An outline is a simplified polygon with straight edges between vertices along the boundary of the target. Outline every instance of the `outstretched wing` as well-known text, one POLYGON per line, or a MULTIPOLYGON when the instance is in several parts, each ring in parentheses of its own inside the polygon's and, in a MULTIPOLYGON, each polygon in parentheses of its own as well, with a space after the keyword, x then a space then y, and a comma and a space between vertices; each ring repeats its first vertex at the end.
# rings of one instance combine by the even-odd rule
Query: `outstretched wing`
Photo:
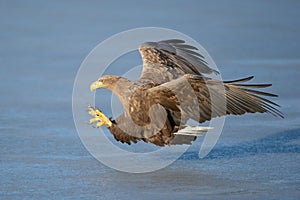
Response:
POLYGON ((253 113, 257 112, 261 113, 268 112, 276 116, 284 117, 283 115, 278 109, 274 108, 279 105, 265 98, 264 96, 274 97, 278 96, 273 94, 252 89, 255 88, 265 88, 271 86, 271 84, 243 84, 243 82, 253 79, 253 77, 246 78, 232 81, 224 82, 214 80, 200 76, 194 75, 185 75, 185 76, 153 88, 148 90, 150 96, 154 99, 155 103, 159 103, 166 108, 176 112, 181 112, 181 116, 185 121, 189 118, 202 122, 209 120, 215 117, 232 114, 235 115, 241 115, 247 113, 253 113))
POLYGON ((157 42, 147 42, 140 45, 139 50, 142 57, 143 65, 143 69, 142 74, 139 80, 141 82, 146 81, 150 81, 155 84, 159 84, 164 83, 182 76, 185 74, 191 74, 198 75, 202 74, 219 73, 215 70, 210 68, 202 55, 198 52, 196 47, 188 45, 183 40, 174 39, 170 40, 166 40, 157 42))

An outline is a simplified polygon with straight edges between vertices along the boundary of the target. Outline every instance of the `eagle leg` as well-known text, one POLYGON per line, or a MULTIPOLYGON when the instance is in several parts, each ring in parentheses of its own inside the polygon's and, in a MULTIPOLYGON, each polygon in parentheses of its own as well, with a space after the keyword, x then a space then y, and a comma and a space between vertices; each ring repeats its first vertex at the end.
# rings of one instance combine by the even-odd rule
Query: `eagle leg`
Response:
POLYGON ((96 126, 99 127, 103 125, 107 125, 105 126, 110 127, 112 126, 112 123, 109 118, 98 109, 93 108, 92 106, 88 106, 89 112, 89 114, 93 116, 95 118, 90 119, 89 122, 91 124, 97 122, 96 126))

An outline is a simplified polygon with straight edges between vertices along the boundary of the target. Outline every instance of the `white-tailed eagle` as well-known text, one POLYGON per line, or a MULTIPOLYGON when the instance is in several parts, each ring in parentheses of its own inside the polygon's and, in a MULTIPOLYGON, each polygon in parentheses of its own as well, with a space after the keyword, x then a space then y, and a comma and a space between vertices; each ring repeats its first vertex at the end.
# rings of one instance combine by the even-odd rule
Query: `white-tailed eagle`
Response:
POLYGON ((90 120, 90 123, 97 122, 97 126, 105 125, 119 142, 130 144, 140 141, 150 142, 159 146, 178 144, 189 144, 196 139, 197 134, 202 134, 208 130, 204 128, 187 126, 186 122, 190 119, 197 121, 200 123, 210 120, 215 117, 227 115, 241 115, 247 113, 261 113, 268 112, 276 116, 283 117, 283 115, 276 107, 280 106, 265 97, 276 97, 277 95, 257 90, 257 88, 265 88, 271 86, 271 84, 250 84, 244 83, 253 79, 253 76, 241 79, 230 81, 225 81, 213 80, 204 74, 219 73, 215 69, 210 68, 204 57, 198 52, 196 47, 188 45, 183 40, 173 39, 156 42, 151 42, 143 43, 139 48, 143 63, 143 69, 140 78, 135 82, 119 76, 103 76, 91 84, 90 89, 93 91, 100 88, 104 88, 110 90, 118 97, 124 108, 124 113, 115 119, 111 119, 107 117, 99 110, 89 106, 89 112, 94 118, 90 120))

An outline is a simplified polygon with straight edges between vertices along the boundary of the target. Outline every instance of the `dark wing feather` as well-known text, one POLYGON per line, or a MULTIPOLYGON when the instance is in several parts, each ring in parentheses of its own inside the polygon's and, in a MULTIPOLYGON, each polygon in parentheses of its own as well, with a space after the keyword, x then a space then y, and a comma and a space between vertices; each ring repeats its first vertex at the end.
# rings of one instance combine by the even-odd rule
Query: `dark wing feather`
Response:
POLYGON ((283 117, 283 115, 277 108, 273 107, 279 105, 263 97, 268 96, 275 97, 276 95, 251 89, 248 88, 264 88, 270 86, 269 84, 240 84, 238 83, 246 81, 252 78, 247 78, 234 81, 224 82, 214 80, 200 76, 190 75, 185 75, 185 76, 153 88, 149 89, 148 92, 152 95, 156 102, 168 109, 178 112, 180 111, 184 120, 191 118, 200 122, 203 122, 215 117, 231 114, 236 115, 241 115, 247 113, 261 112, 260 113, 268 112, 276 116, 283 117), (192 103, 196 101, 198 103, 192 103))
POLYGON ((192 74, 197 75, 215 73, 219 73, 215 70, 210 68, 205 60, 204 56, 197 52, 198 49, 195 46, 187 45, 183 40, 174 39, 170 40, 166 40, 157 42, 148 42, 141 44, 139 50, 141 54, 143 62, 143 69, 142 74, 139 80, 140 82, 147 81, 151 81, 152 83, 159 84, 164 83, 182 76, 186 74, 192 74))
POLYGON ((139 131, 138 130, 134 130, 128 134, 126 131, 127 130, 122 129, 122 125, 126 125, 127 121, 128 121, 125 115, 126 114, 121 114, 116 120, 112 120, 112 126, 110 127, 108 127, 110 131, 113 135, 116 140, 121 142, 124 143, 131 144, 131 142, 136 143, 142 139, 142 134, 137 132, 139 131), (136 134, 131 134, 134 133, 136 134))
POLYGON ((194 136, 188 136, 174 135, 173 132, 175 131, 174 128, 169 120, 167 120, 164 126, 161 130, 149 137, 145 136, 143 132, 144 128, 137 128, 137 126, 133 125, 131 120, 124 114, 121 114, 116 120, 112 120, 112 126, 108 127, 110 131, 113 135, 116 140, 130 145, 133 141, 133 143, 137 143, 139 141, 150 142, 156 145, 161 146, 175 144, 192 144, 190 143, 196 139, 196 137, 194 136))

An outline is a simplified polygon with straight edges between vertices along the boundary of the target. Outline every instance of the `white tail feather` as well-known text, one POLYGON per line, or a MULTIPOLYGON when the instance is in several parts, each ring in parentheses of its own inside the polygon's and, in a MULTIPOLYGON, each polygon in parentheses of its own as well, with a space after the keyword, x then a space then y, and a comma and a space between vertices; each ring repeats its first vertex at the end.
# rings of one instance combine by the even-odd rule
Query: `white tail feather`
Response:
POLYGON ((209 127, 193 126, 188 126, 184 128, 173 134, 178 135, 183 135, 196 136, 203 135, 208 131, 212 129, 213 129, 213 127, 209 127))

